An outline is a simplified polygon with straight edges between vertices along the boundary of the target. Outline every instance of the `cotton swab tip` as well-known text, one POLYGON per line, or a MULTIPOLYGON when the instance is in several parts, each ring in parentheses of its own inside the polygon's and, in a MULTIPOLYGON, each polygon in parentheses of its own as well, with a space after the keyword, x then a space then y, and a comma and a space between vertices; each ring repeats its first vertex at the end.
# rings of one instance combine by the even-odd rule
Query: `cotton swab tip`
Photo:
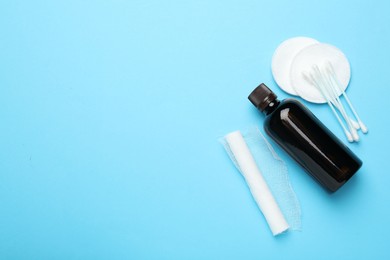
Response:
POLYGON ((359 140, 360 139, 358 134, 356 130, 354 131, 352 131, 352 136, 354 141, 358 142, 359 140))
POLYGON ((354 141, 352 136, 350 132, 346 131, 345 132, 346 137, 347 135, 347 140, 352 143, 354 141))
POLYGON ((350 118, 350 121, 353 127, 357 130, 359 130, 361 127, 359 123, 354 120, 350 118))
POLYGON ((365 124, 360 121, 359 123, 362 131, 364 134, 368 133, 368 129, 365 124))

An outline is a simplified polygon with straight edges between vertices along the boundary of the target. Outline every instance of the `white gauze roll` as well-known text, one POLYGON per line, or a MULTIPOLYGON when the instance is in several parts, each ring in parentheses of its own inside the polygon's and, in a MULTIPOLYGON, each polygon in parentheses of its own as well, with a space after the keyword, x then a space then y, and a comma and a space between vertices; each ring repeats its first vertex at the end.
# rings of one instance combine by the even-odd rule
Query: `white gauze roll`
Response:
POLYGON ((247 183, 254 199, 258 205, 266 220, 274 236, 277 235, 287 230, 289 226, 278 205, 275 200, 254 159, 240 131, 236 131, 225 136, 225 140, 230 149, 230 151, 234 157, 235 161, 247 183))

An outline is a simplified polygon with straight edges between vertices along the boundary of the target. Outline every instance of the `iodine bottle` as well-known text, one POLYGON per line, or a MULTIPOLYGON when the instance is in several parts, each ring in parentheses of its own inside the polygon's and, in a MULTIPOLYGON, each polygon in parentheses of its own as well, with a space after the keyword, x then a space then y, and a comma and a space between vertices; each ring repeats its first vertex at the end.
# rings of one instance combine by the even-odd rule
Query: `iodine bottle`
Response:
POLYGON ((287 99, 279 101, 276 95, 264 84, 260 84, 248 97, 254 106, 266 115, 264 126, 266 133, 277 143, 311 175, 323 186, 331 192, 333 192, 340 188, 345 182, 349 180, 362 165, 362 161, 346 146, 300 102, 294 99, 287 99))

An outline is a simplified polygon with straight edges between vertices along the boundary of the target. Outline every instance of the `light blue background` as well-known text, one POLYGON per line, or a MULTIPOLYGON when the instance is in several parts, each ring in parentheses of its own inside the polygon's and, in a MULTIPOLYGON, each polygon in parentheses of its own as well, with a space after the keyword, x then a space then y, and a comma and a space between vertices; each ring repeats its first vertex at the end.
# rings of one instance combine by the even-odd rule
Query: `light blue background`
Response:
MULTIPOLYGON (((389 92, 390 1, 376 1, 264 1, 256 0, 234 1, 162 1, 140 0, 53 1, 1 0, 0 8, 0 259, 268 259, 272 257, 280 259, 389 259, 390 178, 389 169, 389 92), (364 166, 354 178, 335 194, 329 195, 278 148, 279 155, 287 162, 291 181, 301 203, 303 215, 303 231, 291 233, 276 238, 272 237, 244 182, 216 139, 231 131, 262 124, 262 117, 247 100, 247 96, 260 82, 265 82, 282 98, 289 97, 275 85, 270 72, 270 62, 274 50, 281 41, 294 36, 308 36, 337 46, 345 52, 351 62, 353 76, 348 93, 371 131, 357 144, 347 145, 364 160, 364 166)), ((345 141, 339 126, 328 108, 305 103, 337 135, 345 141)))

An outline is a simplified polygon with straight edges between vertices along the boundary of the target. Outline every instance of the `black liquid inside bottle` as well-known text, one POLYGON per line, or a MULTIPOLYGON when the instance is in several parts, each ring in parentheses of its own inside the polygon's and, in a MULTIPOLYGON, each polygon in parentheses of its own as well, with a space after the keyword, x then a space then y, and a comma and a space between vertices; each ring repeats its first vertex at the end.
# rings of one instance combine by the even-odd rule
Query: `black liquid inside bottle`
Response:
POLYGON ((346 146, 317 118, 302 104, 298 101, 294 99, 287 99, 279 101, 276 95, 264 84, 260 84, 248 97, 255 107, 262 111, 266 116, 264 124, 264 128, 267 134, 275 141, 312 176, 323 186, 331 192, 334 192, 353 176, 362 165, 362 161, 346 146))

